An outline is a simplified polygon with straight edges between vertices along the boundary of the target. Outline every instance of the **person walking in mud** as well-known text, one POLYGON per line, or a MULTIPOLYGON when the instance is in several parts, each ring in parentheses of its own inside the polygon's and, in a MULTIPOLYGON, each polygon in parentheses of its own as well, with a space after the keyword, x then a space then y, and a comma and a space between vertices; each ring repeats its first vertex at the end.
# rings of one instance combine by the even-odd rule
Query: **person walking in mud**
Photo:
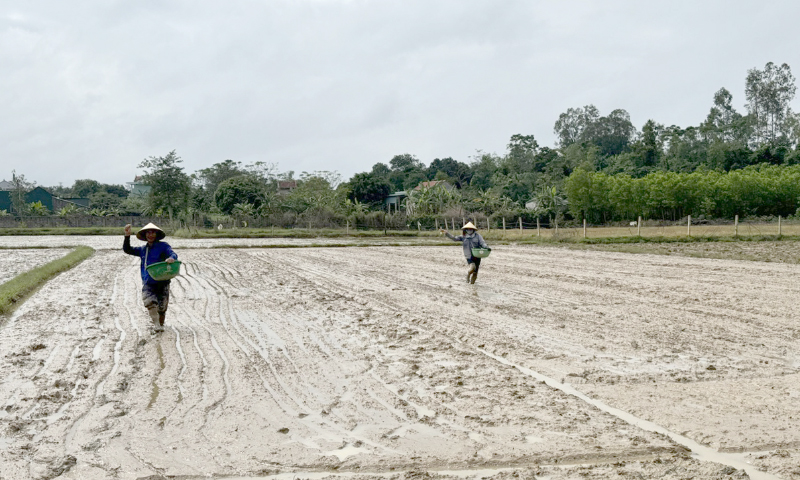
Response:
POLYGON ((163 332, 166 312, 168 307, 170 280, 156 281, 146 271, 147 266, 160 262, 174 263, 178 257, 169 244, 162 241, 167 234, 153 223, 149 223, 136 233, 136 237, 140 240, 147 242, 145 246, 132 247, 130 242, 131 224, 125 225, 124 234, 123 251, 127 254, 139 257, 142 282, 142 298, 145 308, 147 309, 153 323, 150 331, 157 333, 163 332))
POLYGON ((452 240, 462 242, 464 255, 468 264, 467 283, 474 284, 477 278, 479 268, 481 262, 481 258, 475 257, 472 252, 472 248, 483 248, 490 249, 481 235, 477 233, 477 229, 472 222, 469 222, 462 227, 462 235, 456 236, 453 235, 443 228, 439 231, 452 240))

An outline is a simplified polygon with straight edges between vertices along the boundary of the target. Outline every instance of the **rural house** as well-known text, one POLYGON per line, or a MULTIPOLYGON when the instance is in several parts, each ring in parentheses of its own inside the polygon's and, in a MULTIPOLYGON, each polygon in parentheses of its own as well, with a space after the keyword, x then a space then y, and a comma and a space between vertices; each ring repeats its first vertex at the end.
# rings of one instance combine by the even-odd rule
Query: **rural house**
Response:
POLYGON ((126 187, 129 191, 128 196, 134 198, 141 198, 146 197, 149 192, 151 187, 143 182, 143 176, 136 176, 133 182, 127 182, 126 187))
POLYGON ((278 194, 285 195, 290 193, 297 188, 297 181, 293 180, 286 181, 278 181, 278 194))
POLYGON ((384 206, 388 211, 390 213, 394 212, 398 212, 401 206, 404 199, 408 196, 406 191, 399 191, 391 194, 386 197, 384 201, 384 206))
MULTIPOLYGON (((56 212, 61 209, 70 205, 73 205, 78 208, 89 208, 89 198, 72 198, 64 199, 54 196, 48 191, 41 187, 36 187, 24 195, 24 202, 27 204, 39 202, 51 212, 56 212)), ((11 190, 0 190, 0 210, 5 210, 10 212, 12 208, 11 190)))

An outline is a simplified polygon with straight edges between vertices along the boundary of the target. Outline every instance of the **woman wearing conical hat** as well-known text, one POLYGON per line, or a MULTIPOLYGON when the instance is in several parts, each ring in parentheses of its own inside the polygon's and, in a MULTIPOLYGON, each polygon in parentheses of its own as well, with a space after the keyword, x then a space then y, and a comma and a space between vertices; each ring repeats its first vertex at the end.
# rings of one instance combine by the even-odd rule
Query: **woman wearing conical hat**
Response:
POLYGON ((477 233, 477 229, 472 222, 468 222, 462 228, 462 235, 456 236, 452 235, 446 230, 442 229, 441 232, 454 241, 458 241, 462 242, 464 255, 468 264, 467 281, 469 283, 474 284, 477 278, 478 270, 480 265, 481 259, 472 255, 472 248, 489 248, 481 235, 477 233))
POLYGON ((127 254, 139 257, 142 282, 142 297, 145 308, 147 309, 153 323, 152 332, 157 333, 163 332, 165 317, 169 301, 169 288, 170 280, 162 281, 155 280, 148 274, 146 267, 155 263, 162 262, 173 263, 178 257, 169 244, 162 241, 167 234, 153 223, 149 223, 136 233, 136 237, 140 240, 147 242, 145 246, 132 247, 130 242, 131 224, 125 226, 125 234, 123 246, 123 251, 127 254))

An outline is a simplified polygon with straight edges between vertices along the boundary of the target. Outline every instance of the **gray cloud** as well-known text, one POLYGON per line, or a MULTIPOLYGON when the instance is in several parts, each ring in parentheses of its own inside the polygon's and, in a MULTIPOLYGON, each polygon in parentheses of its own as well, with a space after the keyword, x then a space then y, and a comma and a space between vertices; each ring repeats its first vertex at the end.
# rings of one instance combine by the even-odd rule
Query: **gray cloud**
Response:
POLYGON ((339 170, 346 178, 398 153, 413 153, 425 162, 448 155, 466 162, 478 149, 502 153, 512 133, 534 134, 542 145, 553 145, 552 123, 565 109, 593 103, 605 114, 616 108, 626 108, 639 128, 649 117, 664 124, 695 125, 705 119, 715 91, 724 86, 734 93, 734 105, 742 111, 745 72, 769 62, 797 64, 792 28, 800 8, 795 2, 715 1, 700 2, 578 1, 541 2, 525 1, 227 1, 64 2, 41 0, 0 7, 0 99, 4 111, 0 119, 0 177, 9 177, 12 168, 41 184, 70 184, 79 177, 120 184, 134 177, 140 160, 176 149, 189 173, 223 160, 278 162, 279 170, 339 170))

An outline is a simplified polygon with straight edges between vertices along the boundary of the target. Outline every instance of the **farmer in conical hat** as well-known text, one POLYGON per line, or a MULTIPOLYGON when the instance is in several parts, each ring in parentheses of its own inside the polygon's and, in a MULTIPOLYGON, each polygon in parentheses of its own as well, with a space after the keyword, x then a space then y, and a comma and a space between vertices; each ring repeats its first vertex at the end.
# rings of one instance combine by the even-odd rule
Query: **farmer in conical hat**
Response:
POLYGON ((452 240, 462 242, 464 255, 468 264, 467 282, 472 284, 476 281, 481 259, 472 255, 472 248, 488 248, 487 244, 480 234, 477 233, 477 229, 472 222, 468 222, 462 228, 462 235, 458 236, 454 236, 444 229, 440 231, 452 240))
POLYGON ((148 223, 136 233, 136 237, 140 240, 147 242, 144 246, 132 247, 130 243, 131 224, 125 225, 123 249, 125 253, 139 257, 142 282, 142 297, 145 308, 147 309, 153 323, 152 332, 156 333, 163 332, 165 316, 169 301, 169 290, 170 280, 158 281, 152 278, 147 272, 146 267, 155 263, 162 262, 173 263, 178 257, 168 243, 162 241, 167 234, 153 223, 148 223))

